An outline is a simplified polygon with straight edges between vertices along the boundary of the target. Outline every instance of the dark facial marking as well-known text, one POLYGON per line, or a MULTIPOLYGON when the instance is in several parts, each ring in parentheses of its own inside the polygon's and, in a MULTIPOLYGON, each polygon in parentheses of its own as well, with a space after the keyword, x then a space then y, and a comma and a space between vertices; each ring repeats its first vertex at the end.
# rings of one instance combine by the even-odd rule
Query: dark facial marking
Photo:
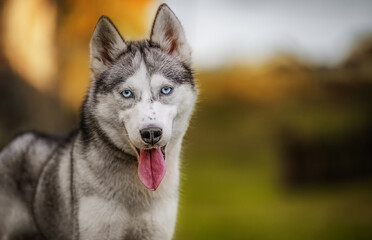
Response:
POLYGON ((111 91, 119 84, 123 82, 135 73, 138 69, 142 60, 145 62, 149 76, 150 76, 156 73, 163 75, 170 80, 177 84, 190 84, 194 86, 193 74, 190 67, 185 63, 180 61, 171 55, 160 49, 158 45, 144 39, 143 41, 127 42, 127 49, 115 59, 110 67, 99 76, 95 84, 95 92, 106 93, 111 91), (133 60, 139 52, 142 58, 139 62, 133 63, 133 60))

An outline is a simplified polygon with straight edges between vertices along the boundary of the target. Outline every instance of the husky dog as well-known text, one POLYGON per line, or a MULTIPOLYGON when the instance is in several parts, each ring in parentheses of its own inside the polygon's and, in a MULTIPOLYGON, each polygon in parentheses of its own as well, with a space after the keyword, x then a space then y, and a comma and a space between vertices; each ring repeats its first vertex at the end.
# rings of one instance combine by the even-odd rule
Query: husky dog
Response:
POLYGON ((190 51, 180 22, 167 5, 161 5, 155 18, 149 40, 128 42, 123 39, 111 21, 105 16, 100 18, 95 28, 90 44, 90 67, 92 71, 92 82, 82 107, 80 127, 74 131, 64 140, 37 133, 24 133, 14 140, 0 153, 0 239, 79 239, 88 240, 117 239, 164 240, 171 239, 174 231, 177 213, 181 143, 189 122, 197 95, 197 91, 190 65, 190 51))

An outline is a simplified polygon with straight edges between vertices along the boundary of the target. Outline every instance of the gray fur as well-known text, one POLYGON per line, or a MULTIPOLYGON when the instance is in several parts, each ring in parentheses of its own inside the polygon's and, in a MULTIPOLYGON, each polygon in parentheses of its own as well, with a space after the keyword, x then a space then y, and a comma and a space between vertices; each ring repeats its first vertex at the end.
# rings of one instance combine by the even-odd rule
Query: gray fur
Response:
POLYGON ((148 74, 152 75, 153 74, 158 73, 163 75, 175 82, 179 84, 188 83, 194 86, 194 82, 191 69, 187 64, 168 54, 161 49, 157 44, 147 40, 131 42, 127 43, 127 49, 123 52, 114 60, 113 59, 112 67, 98 76, 97 88, 96 90, 100 92, 110 92, 115 86, 134 74, 139 67, 142 60, 145 61, 148 70, 148 74))
POLYGON ((10 143, 0 154, 0 239, 61 239, 121 239, 162 240, 171 239, 174 231, 177 209, 179 178, 179 157, 181 145, 196 98, 197 92, 188 60, 183 30, 178 20, 166 5, 162 5, 159 9, 154 25, 150 40, 126 43, 107 16, 100 19, 93 34, 91 42, 91 57, 92 83, 83 105, 80 127, 63 140, 36 133, 22 134, 10 143), (138 156, 136 149, 149 148, 146 144, 139 141, 137 128, 149 124, 165 124, 159 120, 164 118, 171 123, 164 126, 164 137, 157 147, 166 146, 166 157, 167 173, 157 191, 151 191, 144 187, 137 176, 138 156), (172 94, 165 96, 159 95, 159 87, 153 84, 170 84, 174 89, 172 94), (132 99, 124 99, 120 94, 120 90, 131 86, 135 95, 132 99), (164 41, 166 37, 175 38, 171 52, 166 47, 164 41), (135 120, 130 113, 141 111, 135 120), (168 27, 172 29, 173 37, 169 35, 168 27), (168 111, 169 119, 161 115, 168 111), (148 112, 141 113, 146 110, 138 106, 145 106, 148 112), (157 110, 159 106, 165 110, 157 110), (164 19, 168 19, 164 25, 164 19))

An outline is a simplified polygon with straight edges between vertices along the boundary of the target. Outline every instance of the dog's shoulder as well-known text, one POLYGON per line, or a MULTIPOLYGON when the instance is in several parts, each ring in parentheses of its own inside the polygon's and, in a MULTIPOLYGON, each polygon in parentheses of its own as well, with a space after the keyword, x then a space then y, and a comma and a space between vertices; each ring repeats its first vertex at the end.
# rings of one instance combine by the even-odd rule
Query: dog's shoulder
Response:
POLYGON ((11 150, 17 152, 21 151, 21 152, 26 150, 27 148, 36 146, 43 142, 43 143, 50 144, 56 143, 60 142, 63 138, 51 135, 50 135, 35 131, 30 131, 26 132, 23 132, 14 137, 12 141, 6 146, 4 148, 2 151, 7 150, 11 150))
POLYGON ((33 132, 26 132, 19 134, 6 146, 2 150, 0 154, 0 159, 4 159, 3 161, 7 161, 6 159, 15 159, 24 158, 22 159, 38 156, 39 159, 43 158, 47 155, 61 142, 62 142, 63 138, 32 131, 33 132))
POLYGON ((36 132, 27 132, 17 135, 0 153, 0 173, 6 174, 19 181, 23 180, 26 175, 28 179, 37 177, 43 165, 57 147, 63 140, 62 138, 48 135, 36 132))

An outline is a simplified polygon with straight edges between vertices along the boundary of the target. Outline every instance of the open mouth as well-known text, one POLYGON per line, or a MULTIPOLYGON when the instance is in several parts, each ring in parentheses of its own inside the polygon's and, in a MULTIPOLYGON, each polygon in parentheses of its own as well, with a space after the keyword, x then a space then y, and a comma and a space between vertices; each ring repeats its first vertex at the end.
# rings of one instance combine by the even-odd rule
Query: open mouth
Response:
MULTIPOLYGON (((163 155, 164 161, 166 158, 165 150, 167 145, 162 146, 164 147, 160 147, 160 149, 163 155)), ((139 157, 140 155, 141 150, 139 148, 135 147, 136 150, 138 154, 139 157)), ((154 149, 156 148, 151 148, 147 149, 143 149, 145 150, 149 150, 154 149)))
POLYGON ((166 172, 165 159, 166 156, 165 151, 166 146, 161 147, 145 149, 141 149, 135 148, 138 152, 139 156, 138 175, 140 179, 144 186, 150 190, 156 190, 160 184, 166 172))

